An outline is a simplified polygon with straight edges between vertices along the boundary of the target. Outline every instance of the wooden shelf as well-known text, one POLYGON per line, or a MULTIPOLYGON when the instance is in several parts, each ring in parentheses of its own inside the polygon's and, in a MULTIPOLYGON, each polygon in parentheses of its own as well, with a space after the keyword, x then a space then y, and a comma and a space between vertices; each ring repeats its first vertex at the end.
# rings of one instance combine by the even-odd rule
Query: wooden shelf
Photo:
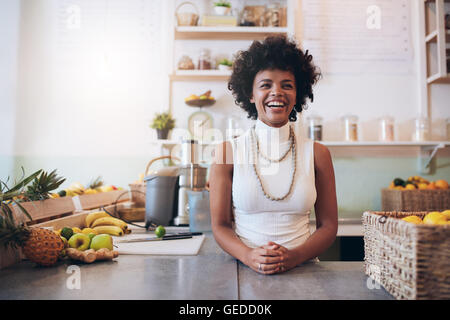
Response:
POLYGON ((185 26, 177 26, 175 29, 175 40, 194 39, 228 39, 226 40, 235 39, 235 40, 242 39, 262 39, 271 34, 287 34, 289 28, 283 27, 244 27, 240 26, 232 27, 223 27, 185 26))
POLYGON ((450 83, 450 73, 445 76, 441 76, 440 74, 436 74, 431 76, 427 78, 427 82, 428 84, 439 83, 450 83))

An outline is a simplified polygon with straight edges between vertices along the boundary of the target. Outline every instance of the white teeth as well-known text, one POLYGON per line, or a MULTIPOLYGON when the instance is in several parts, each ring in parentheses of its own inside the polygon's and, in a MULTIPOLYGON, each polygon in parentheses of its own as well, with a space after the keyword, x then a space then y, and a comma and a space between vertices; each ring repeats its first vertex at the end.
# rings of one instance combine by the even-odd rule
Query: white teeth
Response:
POLYGON ((284 103, 276 101, 271 101, 273 102, 270 102, 267 104, 269 107, 273 107, 284 106, 284 103))

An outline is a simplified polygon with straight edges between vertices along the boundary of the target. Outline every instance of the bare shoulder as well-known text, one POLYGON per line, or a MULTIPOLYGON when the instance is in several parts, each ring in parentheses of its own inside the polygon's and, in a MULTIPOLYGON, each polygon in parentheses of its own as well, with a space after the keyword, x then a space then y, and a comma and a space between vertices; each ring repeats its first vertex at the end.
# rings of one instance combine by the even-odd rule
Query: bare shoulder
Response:
POLYGON ((330 152, 328 148, 322 144, 318 142, 314 142, 314 159, 315 167, 322 168, 326 168, 330 166, 331 164, 331 156, 330 152))

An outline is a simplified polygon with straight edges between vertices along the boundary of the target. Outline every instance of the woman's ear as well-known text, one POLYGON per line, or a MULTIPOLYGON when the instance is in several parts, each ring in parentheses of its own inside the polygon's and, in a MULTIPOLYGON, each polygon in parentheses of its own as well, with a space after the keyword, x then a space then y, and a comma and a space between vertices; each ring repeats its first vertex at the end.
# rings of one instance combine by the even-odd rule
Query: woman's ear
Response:
POLYGON ((255 103, 253 96, 251 96, 250 99, 250 103, 255 103))

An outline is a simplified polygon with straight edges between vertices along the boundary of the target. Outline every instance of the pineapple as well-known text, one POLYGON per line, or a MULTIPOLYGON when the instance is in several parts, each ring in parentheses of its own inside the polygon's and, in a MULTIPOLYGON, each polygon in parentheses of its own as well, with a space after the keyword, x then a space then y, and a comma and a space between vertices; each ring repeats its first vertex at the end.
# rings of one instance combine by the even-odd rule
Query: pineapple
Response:
POLYGON ((25 194, 26 198, 32 201, 49 199, 51 196, 49 192, 56 189, 66 180, 63 178, 61 178, 56 175, 56 170, 49 173, 42 171, 40 175, 33 180, 31 185, 28 188, 25 194))
POLYGON ((37 178, 41 171, 41 169, 29 177, 24 179, 9 190, 5 183, 0 180, 0 245, 7 246, 14 248, 21 247, 26 257, 31 261, 43 266, 51 266, 57 262, 59 254, 64 248, 64 244, 61 238, 56 234, 49 230, 41 228, 30 228, 23 223, 19 223, 14 217, 11 206, 12 203, 16 203, 26 216, 31 220, 31 218, 27 211, 17 202, 13 199, 22 194, 22 188, 31 181, 37 178))

